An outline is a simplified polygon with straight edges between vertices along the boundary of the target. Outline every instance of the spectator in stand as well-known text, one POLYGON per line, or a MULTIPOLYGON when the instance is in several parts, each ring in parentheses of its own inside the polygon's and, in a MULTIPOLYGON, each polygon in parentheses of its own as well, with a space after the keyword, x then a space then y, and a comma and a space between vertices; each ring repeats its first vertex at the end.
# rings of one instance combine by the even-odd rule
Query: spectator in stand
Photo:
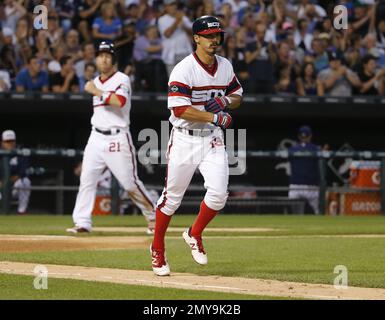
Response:
POLYGON ((122 32, 122 24, 120 19, 117 15, 114 4, 110 2, 106 2, 101 5, 101 15, 94 20, 92 28, 93 28, 93 37, 97 42, 106 41, 114 41, 121 36, 122 32))
POLYGON ((370 32, 374 31, 375 25, 375 6, 373 5, 368 6, 368 5, 360 1, 356 1, 354 4, 354 17, 348 22, 350 23, 349 27, 351 27, 354 33, 359 34, 363 38, 370 32))
POLYGON ((118 70, 123 70, 128 64, 132 62, 133 50, 135 41, 137 34, 134 23, 125 23, 123 29, 123 33, 121 37, 117 39, 115 43, 116 53, 116 58, 118 65, 118 70))
POLYGON ((74 68, 73 61, 71 57, 67 55, 60 59, 61 71, 52 75, 50 83, 52 92, 57 93, 65 93, 69 92, 74 93, 79 93, 79 81, 76 75, 75 69, 74 68))
POLYGON ((63 44, 63 37, 64 33, 63 28, 60 27, 59 20, 56 14, 52 13, 50 13, 48 17, 48 29, 46 30, 47 36, 49 40, 50 45, 53 49, 63 44))
POLYGON ((291 74, 291 70, 290 66, 286 66, 286 67, 280 69, 280 70, 275 88, 275 92, 279 95, 295 95, 297 91, 296 82, 292 80, 291 74))
POLYGON ((35 38, 35 54, 34 54, 39 60, 44 62, 44 67, 45 69, 49 61, 53 60, 50 49, 49 45, 49 41, 48 39, 46 30, 39 30, 35 38))
POLYGON ((14 46, 16 63, 18 70, 26 64, 29 56, 33 54, 31 48, 34 44, 34 40, 32 36, 32 28, 30 28, 30 23, 27 17, 19 19, 16 25, 15 38, 14 46))
POLYGON ((167 73, 163 61, 161 60, 162 44, 158 34, 158 30, 156 26, 147 26, 144 36, 140 36, 135 42, 133 55, 135 63, 135 88, 146 91, 157 92, 165 91, 167 82, 167 73))
POLYGON ((84 87, 87 82, 95 78, 96 76, 96 66, 94 63, 90 62, 89 62, 85 64, 84 71, 82 72, 82 76, 79 77, 79 91, 82 93, 84 93, 84 87))
POLYGON ((330 67, 326 69, 321 71, 318 75, 318 79, 320 80, 324 90, 325 95, 334 96, 352 96, 353 87, 360 88, 361 86, 361 82, 356 73, 346 67, 347 66, 342 65, 342 56, 335 52, 328 52, 330 67))
POLYGON ((82 53, 79 36, 79 32, 75 29, 71 29, 66 35, 66 54, 71 56, 74 62, 82 58, 82 53))
POLYGON ((2 30, 3 36, 3 42, 2 40, 3 46, 0 52, 0 60, 2 63, 4 68, 8 70, 10 74, 11 80, 14 80, 18 69, 17 66, 16 57, 16 53, 13 44, 14 39, 12 31, 10 28, 7 27, 2 30))
POLYGON ((308 21, 302 18, 297 21, 297 28, 295 31, 294 35, 294 39, 296 46, 300 47, 305 51, 311 52, 311 46, 313 38, 312 34, 308 33, 308 21))
POLYGON ((315 38, 312 42, 312 50, 314 57, 314 65, 316 69, 317 73, 318 73, 322 70, 328 68, 329 64, 328 55, 326 51, 326 45, 325 41, 319 38, 315 38))
POLYGON ((380 47, 384 49, 385 49, 385 17, 381 17, 377 24, 376 33, 377 41, 380 47))
POLYGON ((91 27, 98 11, 100 7, 104 0, 80 0, 78 8, 78 18, 77 16, 78 24, 78 28, 85 42, 90 42, 92 39, 91 31, 91 27))
POLYGON ((362 60, 362 66, 361 70, 358 75, 362 83, 362 87, 358 90, 357 94, 368 95, 385 95, 385 67, 381 69, 376 72, 376 64, 377 58, 371 55, 366 55, 362 60))
POLYGON ((163 44, 162 59, 165 64, 168 75, 169 76, 174 66, 192 52, 191 38, 192 32, 192 23, 182 10, 179 10, 177 4, 177 0, 164 0, 164 8, 165 14, 160 17, 158 21, 158 25, 163 44))
POLYGON ((6 27, 11 29, 13 33, 15 32, 16 28, 17 21, 27 13, 27 11, 24 7, 23 4, 24 0, 5 0, 4 3, 4 9, 5 19, 1 22, 2 26, 2 28, 6 28, 6 27))
POLYGON ((373 33, 368 33, 365 37, 362 42, 361 52, 361 56, 368 54, 372 55, 378 58, 385 54, 385 50, 377 43, 376 39, 376 35, 373 33))
POLYGON ((32 91, 45 92, 45 93, 49 91, 49 80, 48 73, 41 69, 41 64, 36 56, 33 56, 29 58, 27 67, 23 68, 16 76, 16 91, 19 92, 32 91))
POLYGON ((76 62, 75 65, 76 74, 78 78, 82 77, 85 69, 85 65, 88 63, 95 63, 95 49, 93 43, 85 43, 83 44, 82 53, 82 59, 76 62))
POLYGON ((11 88, 11 81, 10 77, 9 72, 0 65, 0 92, 5 92, 10 90, 11 88))
POLYGON ((202 3, 198 8, 196 12, 196 16, 198 17, 206 15, 215 16, 215 9, 214 5, 213 0, 202 0, 202 3))
POLYGON ((302 66, 302 70, 300 76, 296 79, 297 94, 300 96, 314 96, 316 95, 323 96, 324 92, 323 91, 323 87, 321 83, 317 78, 315 68, 313 64, 308 62, 302 66))
POLYGON ((225 40, 223 47, 223 56, 229 60, 233 66, 234 72, 241 84, 244 89, 247 85, 247 81, 249 77, 247 65, 245 61, 245 56, 244 47, 237 46, 237 41, 235 36, 228 36, 225 40))
POLYGON ((58 15, 60 19, 61 23, 61 27, 63 28, 64 33, 67 33, 72 27, 72 21, 74 20, 76 13, 76 4, 74 0, 61 0, 60 2, 59 0, 57 7, 58 15))
POLYGON ((57 47, 52 49, 53 60, 51 60, 48 64, 47 68, 50 75, 51 74, 56 73, 61 71, 60 59, 65 56, 65 50, 64 46, 59 46, 57 47))
POLYGON ((256 40, 246 45, 245 54, 245 61, 248 66, 249 80, 249 88, 248 92, 251 94, 272 94, 274 91, 274 68, 273 66, 277 59, 272 42, 268 43, 264 40, 266 31, 266 26, 262 23, 258 23, 256 27, 256 40))
POLYGON ((347 65, 349 69, 353 70, 353 71, 358 73, 361 60, 361 55, 359 49, 350 48, 345 54, 346 60, 346 65, 347 65))
POLYGON ((141 35, 143 35, 147 26, 150 24, 155 17, 155 13, 148 4, 148 0, 141 0, 140 3, 131 3, 127 8, 123 14, 124 18, 124 24, 127 25, 132 23, 135 24, 135 28, 137 32, 141 35))

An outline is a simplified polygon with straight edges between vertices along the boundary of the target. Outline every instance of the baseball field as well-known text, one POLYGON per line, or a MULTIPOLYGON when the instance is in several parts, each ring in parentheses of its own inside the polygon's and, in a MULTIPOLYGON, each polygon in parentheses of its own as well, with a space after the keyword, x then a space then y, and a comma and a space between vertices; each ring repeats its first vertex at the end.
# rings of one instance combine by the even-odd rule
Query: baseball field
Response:
POLYGON ((208 266, 201 266, 193 262, 189 249, 181 237, 184 228, 192 223, 196 215, 179 215, 175 214, 166 237, 167 255, 172 274, 168 277, 157 277, 152 273, 149 247, 152 237, 145 234, 145 222, 142 216, 94 216, 94 230, 91 234, 67 235, 65 229, 73 224, 70 216, 27 215, 23 216, 0 216, 0 299, 170 299, 174 300, 197 299, 232 299, 385 299, 385 216, 372 217, 271 215, 220 215, 210 224, 203 237, 209 260, 208 266), (42 275, 37 273, 36 266, 47 271, 46 285, 35 288, 36 284, 43 284, 42 275))

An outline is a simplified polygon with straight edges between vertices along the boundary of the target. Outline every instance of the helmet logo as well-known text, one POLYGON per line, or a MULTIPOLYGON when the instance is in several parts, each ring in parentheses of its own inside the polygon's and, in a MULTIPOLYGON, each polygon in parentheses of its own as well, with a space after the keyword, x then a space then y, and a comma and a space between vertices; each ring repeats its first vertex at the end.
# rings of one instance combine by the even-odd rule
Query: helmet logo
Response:
POLYGON ((218 28, 220 27, 220 23, 218 22, 208 22, 207 25, 209 28, 215 27, 218 28))

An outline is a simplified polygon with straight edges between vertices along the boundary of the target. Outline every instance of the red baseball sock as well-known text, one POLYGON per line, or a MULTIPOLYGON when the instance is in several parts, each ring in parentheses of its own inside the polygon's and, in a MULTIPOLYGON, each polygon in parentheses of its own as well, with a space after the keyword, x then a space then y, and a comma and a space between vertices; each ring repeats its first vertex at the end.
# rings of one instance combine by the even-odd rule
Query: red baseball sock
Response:
POLYGON ((191 228, 190 235, 193 236, 201 236, 202 233, 205 228, 211 220, 215 217, 218 212, 218 211, 212 209, 207 206, 204 201, 202 201, 200 207, 200 211, 191 228))
POLYGON ((155 225, 154 238, 152 244, 152 248, 155 249, 160 250, 164 250, 165 248, 165 240, 164 242, 166 232, 170 221, 172 217, 172 216, 167 215, 160 211, 160 209, 156 209, 156 218, 155 225))

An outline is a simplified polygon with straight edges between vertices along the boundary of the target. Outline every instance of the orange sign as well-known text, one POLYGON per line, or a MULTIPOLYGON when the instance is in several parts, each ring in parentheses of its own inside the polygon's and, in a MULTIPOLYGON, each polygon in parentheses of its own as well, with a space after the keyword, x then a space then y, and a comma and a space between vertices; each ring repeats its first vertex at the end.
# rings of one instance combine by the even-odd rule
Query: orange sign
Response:
POLYGON ((371 193, 349 193, 341 194, 340 210, 341 214, 346 215, 377 215, 381 214, 381 198, 379 192, 375 192, 371 193))
POLYGON ((367 187, 372 188, 380 188, 380 161, 353 161, 350 167, 350 174, 349 178, 350 184, 353 187, 363 188, 367 187))
POLYGON ((107 196, 96 196, 93 212, 92 214, 95 215, 109 215, 112 213, 111 210, 111 197, 107 196))

